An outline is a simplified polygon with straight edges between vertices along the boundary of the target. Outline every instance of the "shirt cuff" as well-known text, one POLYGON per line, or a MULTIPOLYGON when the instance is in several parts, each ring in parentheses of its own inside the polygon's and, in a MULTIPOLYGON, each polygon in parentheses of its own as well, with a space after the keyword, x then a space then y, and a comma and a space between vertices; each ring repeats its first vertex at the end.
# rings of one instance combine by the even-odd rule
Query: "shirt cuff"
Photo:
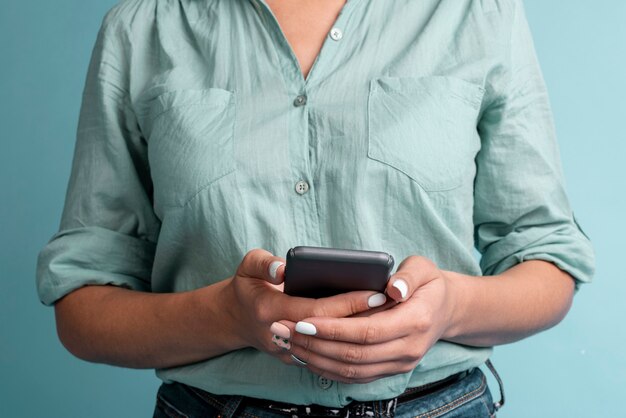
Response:
POLYGON ((574 222, 555 229, 551 227, 542 227, 530 228, 520 232, 513 232, 490 246, 481 259, 481 266, 484 275, 496 275, 502 273, 517 264, 529 260, 541 260, 551 262, 564 271, 571 275, 575 283, 575 291, 577 292, 581 284, 591 282, 594 274, 595 266, 595 257, 590 241, 577 224, 574 222))
POLYGON ((51 306, 59 299, 74 290, 85 285, 98 285, 111 284, 139 291, 151 291, 150 279, 156 245, 151 242, 117 232, 98 227, 82 227, 61 231, 55 234, 39 254, 37 265, 37 292, 42 304, 51 306))

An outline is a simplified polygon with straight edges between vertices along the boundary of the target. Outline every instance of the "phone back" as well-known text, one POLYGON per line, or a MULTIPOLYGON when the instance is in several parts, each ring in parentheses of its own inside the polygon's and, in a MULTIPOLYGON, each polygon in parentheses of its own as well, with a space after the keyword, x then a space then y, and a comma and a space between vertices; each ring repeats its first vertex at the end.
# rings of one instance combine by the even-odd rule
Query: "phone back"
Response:
POLYGON ((284 290, 288 295, 318 298, 355 290, 371 290, 384 292, 388 280, 394 263, 393 257, 387 253, 375 251, 353 250, 318 247, 298 246, 289 250, 286 257, 285 284, 284 290))

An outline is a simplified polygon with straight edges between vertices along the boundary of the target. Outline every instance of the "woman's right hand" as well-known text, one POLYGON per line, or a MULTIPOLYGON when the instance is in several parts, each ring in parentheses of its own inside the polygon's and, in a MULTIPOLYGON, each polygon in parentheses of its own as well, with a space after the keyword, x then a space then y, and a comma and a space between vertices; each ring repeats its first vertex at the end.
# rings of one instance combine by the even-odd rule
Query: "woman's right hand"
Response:
POLYGON ((189 291, 169 292, 142 292, 114 285, 84 286, 69 293, 59 300, 55 306, 58 333, 62 343, 75 356, 90 362, 109 364, 122 367, 151 369, 177 367, 209 359, 240 348, 253 347, 276 356, 287 363, 294 364, 288 352, 272 343, 273 334, 270 330, 273 322, 281 320, 297 322, 306 318, 325 316, 340 318, 359 312, 371 313, 377 309, 368 309, 367 300, 375 292, 355 292, 324 299, 295 298, 284 294, 280 288, 284 277, 284 260, 264 250, 256 249, 247 253, 234 276, 216 283, 189 291), (270 266, 277 261, 280 266, 270 275, 270 266))
POLYGON ((380 306, 385 300, 384 295, 373 291, 354 291, 330 297, 316 299, 290 296, 282 292, 286 259, 278 257, 263 249, 253 249, 246 254, 226 288, 226 297, 223 306, 230 318, 230 323, 234 327, 233 332, 241 347, 253 347, 277 357, 287 364, 295 364, 288 351, 289 343, 280 337, 281 325, 276 322, 285 319, 295 322, 312 317, 332 317, 339 318, 351 316, 380 306))

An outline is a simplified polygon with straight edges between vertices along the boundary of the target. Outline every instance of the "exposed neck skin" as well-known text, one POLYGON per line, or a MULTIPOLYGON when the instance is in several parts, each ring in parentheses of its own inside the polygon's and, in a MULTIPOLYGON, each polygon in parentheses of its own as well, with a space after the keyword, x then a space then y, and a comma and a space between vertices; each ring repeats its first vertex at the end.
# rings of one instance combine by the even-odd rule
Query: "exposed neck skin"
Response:
POLYGON ((270 7, 298 60, 304 78, 306 78, 312 66, 322 47, 324 41, 339 13, 347 0, 265 0, 266 4, 270 7))

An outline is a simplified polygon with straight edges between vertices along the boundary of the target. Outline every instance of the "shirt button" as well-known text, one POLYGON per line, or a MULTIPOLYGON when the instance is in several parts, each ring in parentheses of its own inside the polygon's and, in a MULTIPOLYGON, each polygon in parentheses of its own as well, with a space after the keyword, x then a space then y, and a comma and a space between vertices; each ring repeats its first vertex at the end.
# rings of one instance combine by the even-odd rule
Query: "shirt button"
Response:
POLYGON ((293 104, 297 107, 302 106, 306 104, 307 98, 305 95, 298 95, 294 100, 293 104))
POLYGON ((332 385, 333 382, 327 378, 319 375, 318 382, 319 387, 325 390, 329 389, 332 385))
POLYGON ((305 181, 298 181, 295 186, 295 189, 298 194, 302 195, 306 193, 309 189, 309 184, 305 181))
POLYGON ((343 34, 341 30, 341 29, 335 27, 330 30, 330 36, 332 40, 338 41, 341 39, 342 39, 343 34))

